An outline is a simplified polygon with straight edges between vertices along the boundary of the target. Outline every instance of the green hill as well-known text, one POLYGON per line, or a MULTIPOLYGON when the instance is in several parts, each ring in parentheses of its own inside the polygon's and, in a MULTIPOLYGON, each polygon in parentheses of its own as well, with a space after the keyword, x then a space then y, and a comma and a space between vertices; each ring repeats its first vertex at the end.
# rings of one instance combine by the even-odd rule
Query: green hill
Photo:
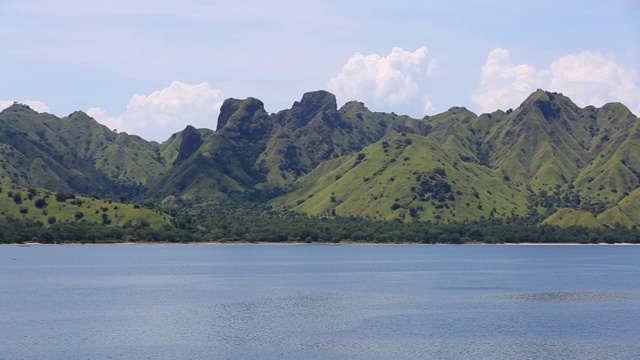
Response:
POLYGON ((463 108, 452 108, 446 112, 423 119, 420 124, 425 131, 413 131, 415 124, 408 128, 413 134, 389 133, 386 138, 366 147, 361 154, 362 160, 354 160, 354 156, 333 162, 341 166, 321 166, 292 185, 292 191, 271 203, 277 206, 313 214, 330 214, 363 216, 383 220, 398 218, 406 220, 425 220, 448 223, 458 221, 532 215, 546 217, 563 208, 574 209, 583 215, 580 221, 558 221, 559 217, 550 218, 547 222, 562 225, 590 223, 600 226, 595 217, 622 199, 617 193, 627 193, 638 187, 637 168, 640 157, 635 149, 639 145, 637 133, 638 120, 621 104, 609 104, 600 109, 589 107, 582 110, 564 96, 538 90, 525 100, 520 107, 507 113, 500 111, 479 116, 463 108), (431 173, 437 168, 446 176, 431 173), (426 176, 431 181, 420 186, 426 176))
POLYGON ((29 188, 30 189, 0 186, 0 213, 6 218, 39 222, 47 227, 58 222, 89 221, 113 226, 134 225, 142 225, 158 228, 171 223, 171 217, 164 213, 137 205, 93 198, 80 196, 67 192, 54 193, 48 190, 29 188))
POLYGON ((143 184, 153 181, 165 171, 167 161, 161 156, 159 144, 145 141, 139 137, 111 131, 82 112, 73 113, 62 119, 49 114, 40 114, 23 105, 15 104, 0 113, 0 178, 5 185, 15 185, 23 187, 41 187, 57 191, 73 191, 88 195, 93 193, 112 196, 124 192, 137 196, 144 191, 143 184))
MULTIPOLYGON (((88 221, 102 221, 97 197, 115 200, 122 196, 134 201, 152 203, 199 218, 207 217, 206 204, 231 204, 239 199, 264 205, 280 211, 289 210, 322 216, 354 216, 383 221, 394 220, 447 224, 468 221, 522 218, 563 226, 637 226, 640 221, 640 202, 637 190, 640 184, 640 120, 623 105, 617 103, 581 108, 561 94, 537 90, 515 109, 478 115, 462 107, 454 107, 442 113, 420 119, 388 113, 373 112, 355 100, 338 109, 335 96, 323 90, 306 93, 288 109, 269 115, 260 99, 228 99, 222 105, 216 131, 187 127, 160 144, 131 135, 111 131, 80 111, 63 118, 38 113, 18 103, 0 112, 0 183, 7 193, 11 187, 46 189, 52 193, 63 191, 84 195, 84 203, 93 206, 82 210, 88 221)), ((59 203, 62 218, 74 217, 75 213, 59 203)), ((31 219, 46 222, 45 216, 28 208, 31 219)))
POLYGON ((640 226, 640 189, 636 189, 627 196, 622 199, 618 204, 608 209, 596 217, 598 221, 604 224, 612 226, 617 226, 621 225, 627 227, 631 227, 635 228, 640 226))
POLYGON ((582 226, 592 228, 602 227, 602 225, 592 213, 586 211, 564 208, 562 208, 543 221, 543 224, 552 225, 557 225, 562 227, 573 226, 582 226))

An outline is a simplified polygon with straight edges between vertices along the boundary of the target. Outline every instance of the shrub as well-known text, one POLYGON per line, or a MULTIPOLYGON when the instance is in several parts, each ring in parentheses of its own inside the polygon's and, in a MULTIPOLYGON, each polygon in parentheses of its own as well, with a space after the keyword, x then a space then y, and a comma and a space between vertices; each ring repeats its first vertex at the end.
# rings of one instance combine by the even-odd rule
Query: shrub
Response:
POLYGON ((40 198, 36 200, 35 199, 35 204, 36 208, 41 209, 45 208, 47 205, 46 199, 40 198))
POLYGON ((60 202, 64 202, 68 199, 73 199, 75 198, 75 194, 70 192, 59 192, 55 194, 56 200, 56 201, 60 202))

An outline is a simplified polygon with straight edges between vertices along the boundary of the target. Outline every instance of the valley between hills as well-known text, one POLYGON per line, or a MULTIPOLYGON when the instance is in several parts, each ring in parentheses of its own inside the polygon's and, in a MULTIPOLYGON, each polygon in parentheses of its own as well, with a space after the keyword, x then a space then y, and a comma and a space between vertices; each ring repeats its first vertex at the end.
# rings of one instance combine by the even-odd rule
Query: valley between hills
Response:
POLYGON ((450 243, 487 242, 639 242, 640 206, 640 119, 621 103, 610 103, 598 108, 591 106, 581 108, 564 95, 540 90, 531 94, 518 108, 478 115, 462 107, 454 107, 442 113, 418 119, 392 113, 371 112, 362 102, 352 101, 338 108, 335 96, 325 91, 308 92, 290 108, 269 115, 260 99, 228 99, 222 104, 216 130, 187 127, 160 144, 135 135, 114 132, 80 111, 61 118, 16 103, 0 113, 0 242, 185 241, 285 241, 328 242, 351 241, 450 243))

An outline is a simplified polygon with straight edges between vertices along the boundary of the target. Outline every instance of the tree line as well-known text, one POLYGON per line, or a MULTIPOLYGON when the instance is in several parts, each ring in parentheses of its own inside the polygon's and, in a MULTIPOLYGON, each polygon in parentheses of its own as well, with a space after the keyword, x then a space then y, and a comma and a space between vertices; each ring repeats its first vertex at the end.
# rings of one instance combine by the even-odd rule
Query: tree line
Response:
POLYGON ((174 212, 173 222, 158 228, 150 227, 148 223, 128 224, 120 227, 107 224, 82 220, 58 222, 46 225, 40 222, 6 216, 0 219, 0 243, 22 243, 29 242, 52 243, 161 242, 262 242, 281 243, 294 242, 317 243, 338 243, 343 242, 391 244, 396 243, 450 244, 485 243, 489 244, 512 243, 578 243, 583 244, 612 243, 640 243, 640 231, 621 227, 613 228, 561 227, 549 225, 538 225, 541 219, 533 217, 516 217, 505 219, 493 219, 444 224, 427 222, 375 221, 360 217, 314 216, 288 211, 276 211, 268 205, 247 202, 202 205, 174 212))
POLYGON ((203 237, 189 231, 168 225, 158 229, 147 226, 131 225, 119 227, 96 222, 80 221, 57 222, 46 227, 42 222, 23 219, 5 219, 0 219, 0 243, 9 244, 33 242, 48 244, 77 243, 98 243, 147 242, 190 242, 201 241, 203 237))
POLYGON ((485 243, 491 244, 506 243, 580 243, 585 244, 608 243, 640 243, 640 231, 622 227, 614 228, 589 228, 581 226, 561 227, 550 225, 538 225, 542 219, 531 217, 516 217, 504 219, 492 219, 444 224, 438 224, 427 222, 375 221, 360 217, 320 216, 308 216, 302 213, 275 211, 269 205, 247 204, 232 207, 223 205, 207 206, 194 214, 190 221, 192 226, 199 228, 199 235, 206 241, 281 242, 327 242, 408 243, 444 244, 485 243))

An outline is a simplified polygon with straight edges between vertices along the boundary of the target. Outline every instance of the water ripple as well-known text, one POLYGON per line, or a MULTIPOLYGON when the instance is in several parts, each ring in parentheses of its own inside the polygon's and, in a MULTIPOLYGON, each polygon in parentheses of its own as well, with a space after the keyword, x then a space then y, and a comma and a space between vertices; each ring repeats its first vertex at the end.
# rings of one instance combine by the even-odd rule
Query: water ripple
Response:
POLYGON ((543 292, 529 293, 487 296, 489 298, 516 301, 558 302, 577 303, 612 302, 640 302, 640 292, 603 291, 560 291, 556 292, 543 292))

